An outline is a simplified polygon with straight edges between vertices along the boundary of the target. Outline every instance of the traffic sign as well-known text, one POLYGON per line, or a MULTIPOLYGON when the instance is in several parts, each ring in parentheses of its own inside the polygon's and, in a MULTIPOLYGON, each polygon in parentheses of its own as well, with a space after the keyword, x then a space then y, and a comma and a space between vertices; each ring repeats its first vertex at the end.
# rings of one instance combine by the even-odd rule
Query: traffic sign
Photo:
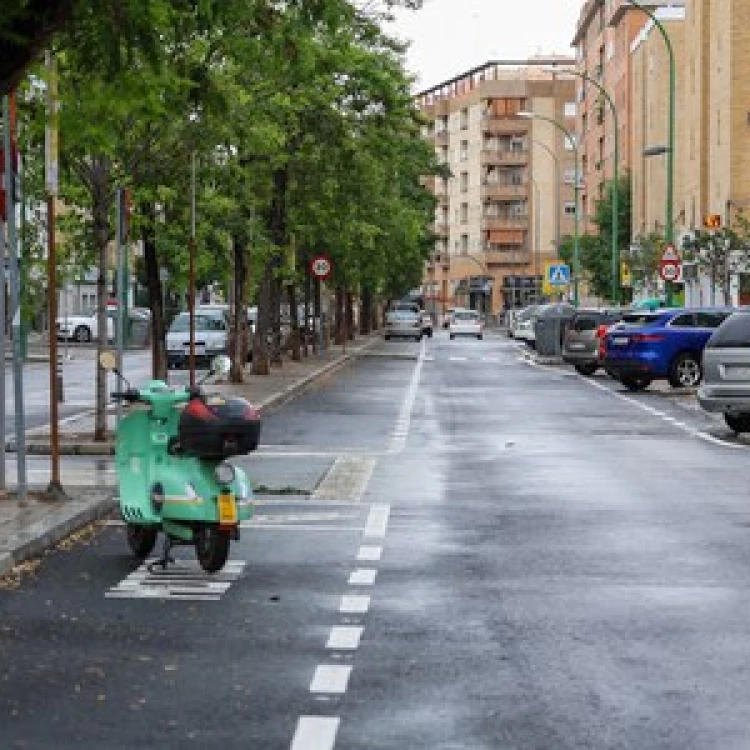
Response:
POLYGON ((548 267, 548 279, 550 286, 566 286, 570 284, 570 267, 566 264, 550 264, 548 267))
POLYGON ((313 258, 310 265, 311 270, 313 275, 320 280, 324 280, 328 278, 332 271, 332 264, 329 258, 322 255, 320 255, 313 258))
POLYGON ((681 267, 679 264, 671 263, 661 263, 659 272, 662 279, 667 282, 673 282, 678 280, 680 276, 681 267))
POLYGON ((704 228, 711 229, 717 229, 721 228, 722 220, 721 214, 707 214, 704 217, 703 225, 704 223, 704 228))
POLYGON ((668 263, 679 264, 681 261, 680 256, 673 244, 669 244, 665 246, 665 247, 661 257, 661 263, 668 263))

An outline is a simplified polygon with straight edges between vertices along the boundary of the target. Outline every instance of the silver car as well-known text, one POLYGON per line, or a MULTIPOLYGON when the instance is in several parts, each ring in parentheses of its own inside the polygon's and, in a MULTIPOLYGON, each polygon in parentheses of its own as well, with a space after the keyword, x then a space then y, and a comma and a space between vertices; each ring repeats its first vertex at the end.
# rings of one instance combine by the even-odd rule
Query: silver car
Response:
POLYGON ((714 332, 703 351, 703 382, 698 390, 697 398, 702 408, 710 412, 722 412, 728 427, 736 433, 750 432, 750 309, 733 313, 714 332))
POLYGON ((419 342, 422 337, 422 320, 419 312, 403 309, 391 310, 386 314, 386 318, 384 334, 384 339, 388 340, 392 338, 411 338, 419 342))

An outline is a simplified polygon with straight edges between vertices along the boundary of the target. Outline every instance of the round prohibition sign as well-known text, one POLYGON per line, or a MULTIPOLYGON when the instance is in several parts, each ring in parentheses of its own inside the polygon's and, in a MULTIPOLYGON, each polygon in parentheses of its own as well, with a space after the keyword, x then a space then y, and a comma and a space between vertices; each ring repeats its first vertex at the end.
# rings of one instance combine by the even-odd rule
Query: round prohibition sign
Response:
POLYGON ((310 267, 313 275, 320 280, 324 280, 328 278, 332 271, 332 264, 329 258, 323 255, 314 257, 311 261, 310 267))
POLYGON ((669 263, 662 263, 660 270, 660 274, 663 280, 668 281, 673 281, 677 280, 680 274, 680 269, 677 264, 669 263))

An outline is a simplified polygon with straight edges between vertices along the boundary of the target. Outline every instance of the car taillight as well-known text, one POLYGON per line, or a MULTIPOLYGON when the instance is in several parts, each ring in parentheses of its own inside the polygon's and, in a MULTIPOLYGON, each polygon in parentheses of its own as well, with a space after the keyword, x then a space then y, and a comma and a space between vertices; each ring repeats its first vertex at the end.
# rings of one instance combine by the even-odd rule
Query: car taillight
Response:
POLYGON ((606 335, 609 326, 603 324, 598 326, 596 333, 597 338, 599 339, 603 339, 606 335))
POLYGON ((638 343, 649 343, 660 342, 665 339, 664 335, 658 334, 635 334, 630 337, 630 341, 638 343))

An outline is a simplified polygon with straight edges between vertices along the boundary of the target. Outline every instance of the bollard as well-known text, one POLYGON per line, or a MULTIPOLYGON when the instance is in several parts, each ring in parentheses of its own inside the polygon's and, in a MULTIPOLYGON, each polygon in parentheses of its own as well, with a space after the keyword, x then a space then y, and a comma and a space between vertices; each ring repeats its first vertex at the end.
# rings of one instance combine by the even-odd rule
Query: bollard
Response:
POLYGON ((56 368, 57 390, 58 402, 63 404, 64 400, 63 379, 63 356, 59 351, 57 355, 56 368))

